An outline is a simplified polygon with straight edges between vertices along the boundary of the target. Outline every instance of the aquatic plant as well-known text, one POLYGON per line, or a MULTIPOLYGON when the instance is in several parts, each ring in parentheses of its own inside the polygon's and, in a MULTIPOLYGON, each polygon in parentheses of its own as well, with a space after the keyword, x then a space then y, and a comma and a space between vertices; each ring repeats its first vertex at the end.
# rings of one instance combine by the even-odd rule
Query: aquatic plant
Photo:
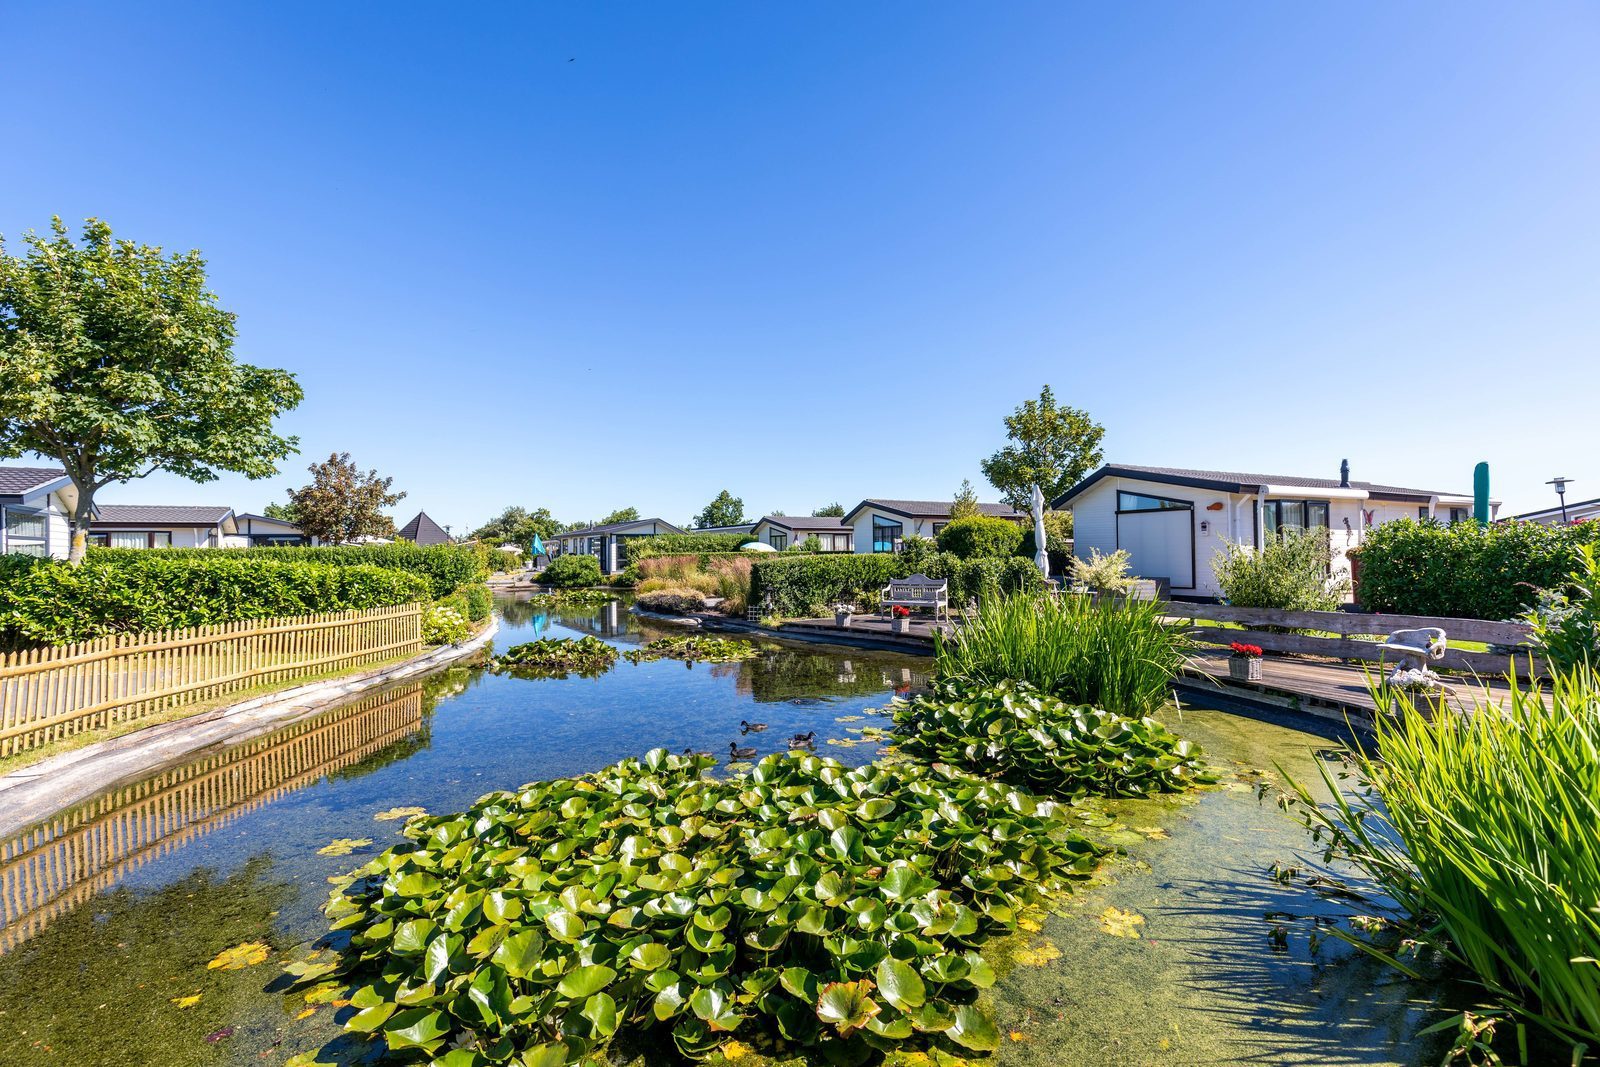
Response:
POLYGON ((603 604, 617 598, 616 593, 606 589, 578 588, 576 589, 555 589, 549 592, 530 595, 523 602, 536 607, 555 607, 603 604))
POLYGON ((547 638, 514 646, 491 660, 490 669, 495 673, 508 673, 523 677, 550 677, 563 678, 573 673, 585 677, 597 677, 613 667, 619 654, 617 648, 591 635, 575 639, 565 638, 556 639, 547 638))
POLYGON ((653 641, 637 649, 623 653, 624 658, 636 663, 667 658, 686 661, 716 663, 735 662, 758 658, 765 653, 763 649, 748 641, 700 634, 667 637, 653 641))
POLYGON ((1153 602, 1096 600, 1087 597, 1018 595, 984 601, 975 617, 951 636, 936 634, 936 664, 939 677, 977 687, 1009 680, 1021 681, 1074 704, 1085 704, 1126 715, 1147 715, 1171 701, 1171 684, 1190 646, 1179 627, 1164 621, 1161 606, 1153 602))
POLYGON ((909 700, 897 699, 889 705, 896 724, 900 751, 910 756, 944 762, 1037 791, 1062 796, 1135 796, 1181 790, 1212 777, 1201 760, 1201 748, 1179 738, 1155 719, 1127 717, 1090 706, 1072 704, 1022 683, 1008 681, 980 687, 948 682, 936 683, 932 692, 909 700))
POLYGON ((1320 806, 1303 785, 1293 784, 1295 805, 1325 849, 1324 858, 1352 861, 1370 882, 1374 900, 1391 899, 1399 905, 1377 939, 1348 934, 1349 939, 1411 973, 1394 949, 1404 939, 1430 947, 1468 973, 1509 1009, 1574 1044, 1600 1045, 1600 848, 1600 676, 1588 668, 1553 674, 1548 693, 1515 686, 1502 703, 1482 704, 1466 715, 1435 715, 1433 701, 1384 687, 1376 689, 1375 741, 1346 751, 1358 779, 1353 792, 1338 769, 1321 765, 1332 802, 1320 806))
POLYGON ((809 754, 768 755, 746 777, 712 778, 710 756, 678 757, 659 749, 588 775, 489 794, 459 815, 415 818, 403 830, 408 839, 339 882, 326 909, 335 929, 351 935, 343 963, 355 1009, 345 1028, 385 1040, 392 1050, 431 1056, 448 1049, 464 1063, 534 1065, 591 1062, 623 1028, 665 1026, 682 1054, 701 1059, 735 1036, 764 1030, 837 1061, 855 1063, 903 1043, 986 1052, 1000 1043, 995 1025, 974 1001, 995 975, 976 950, 988 936, 1016 928, 1019 915, 1094 868, 1101 850, 1072 830, 1064 807, 951 768, 912 764, 855 768, 809 754))

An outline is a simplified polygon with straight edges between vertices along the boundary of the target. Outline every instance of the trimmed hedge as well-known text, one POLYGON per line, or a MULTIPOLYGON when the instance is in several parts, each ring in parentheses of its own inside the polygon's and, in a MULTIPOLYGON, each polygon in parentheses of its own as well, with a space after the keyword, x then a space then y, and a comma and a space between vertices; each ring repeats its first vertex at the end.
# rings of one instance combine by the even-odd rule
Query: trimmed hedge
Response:
POLYGON ((890 580, 919 572, 929 577, 949 579, 949 604, 957 608, 971 598, 984 602, 999 594, 1042 589, 1043 578, 1029 560, 1014 556, 1003 559, 987 558, 964 560, 950 553, 877 554, 861 555, 840 553, 763 558, 756 562, 752 571, 750 605, 765 609, 767 593, 771 593, 774 613, 788 618, 821 615, 833 604, 877 595, 890 580))
POLYGON ((1449 525, 1405 519, 1380 525, 1367 532, 1364 543, 1350 554, 1358 563, 1357 600, 1367 611, 1465 618, 1510 619, 1522 614, 1537 602, 1539 589, 1560 588, 1577 565, 1579 544, 1600 544, 1600 521, 1561 527, 1512 520, 1483 527, 1470 522, 1449 525))
POLYGON ((598 585, 603 580, 599 561, 595 556, 570 554, 556 557, 537 577, 537 581, 560 588, 572 588, 598 585))
POLYGON ((939 549, 965 559, 978 558, 1005 558, 1016 554, 1023 539, 1024 532, 1018 524, 1000 518, 980 515, 954 520, 945 525, 936 538, 939 549))
MULTIPOLYGON (((433 599, 446 596, 464 584, 482 582, 487 576, 490 549, 452 545, 422 546, 400 542, 386 545, 310 546, 277 546, 226 550, 232 556, 255 557, 315 563, 331 566, 373 566, 416 573, 428 580, 433 599)), ((214 553, 217 549, 156 549, 159 556, 214 553)), ((151 550, 129 550, 95 549, 89 555, 116 552, 147 552, 151 550)))
POLYGON ((682 534, 666 534, 623 539, 622 547, 623 562, 626 567, 642 559, 658 556, 736 552, 741 546, 756 540, 750 534, 702 533, 690 532, 682 534))
POLYGON ((114 633, 135 633, 239 620, 369 608, 430 599, 430 588, 423 575, 374 566, 328 566, 280 557, 270 558, 242 550, 152 551, 95 551, 76 569, 60 561, 41 561, 25 569, 7 563, 0 589, 0 642, 10 647, 71 643, 114 633))

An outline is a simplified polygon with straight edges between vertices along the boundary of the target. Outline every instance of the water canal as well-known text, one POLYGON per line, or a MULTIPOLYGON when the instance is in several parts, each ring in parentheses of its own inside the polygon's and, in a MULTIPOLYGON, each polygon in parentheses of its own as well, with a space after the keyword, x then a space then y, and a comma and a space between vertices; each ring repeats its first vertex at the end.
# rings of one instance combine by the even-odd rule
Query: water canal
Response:
MULTIPOLYGON (((279 1065, 318 1049, 317 1063, 360 1063, 367 1048, 341 1036, 336 1004, 309 1005, 286 985, 278 964, 304 956, 323 931, 327 882, 397 839, 396 809, 458 810, 487 791, 592 770, 655 746, 725 753, 730 741, 771 752, 792 734, 816 730, 819 751, 849 764, 873 759, 880 747, 860 735, 887 698, 926 684, 927 659, 817 645, 782 645, 753 661, 719 666, 621 662, 602 678, 518 679, 464 666, 318 714, 274 733, 129 782, 0 846, 0 1065, 279 1065), (270 947, 268 961, 232 970, 206 966, 223 950, 249 942, 270 947), (741 720, 767 723, 763 732, 740 734, 741 720)), ((1313 947, 1309 929, 1336 909, 1298 885, 1280 886, 1267 872, 1305 849, 1303 832, 1257 792, 1276 764, 1307 780, 1327 739, 1300 726, 1216 710, 1186 709, 1171 725, 1203 746, 1221 775, 1220 785, 1185 797, 1108 804, 1083 811, 1086 828, 1125 850, 1041 928, 996 947, 995 1012, 1008 1041, 992 1061, 1002 1064, 1409 1064, 1438 1060, 1417 1038, 1430 992, 1395 978, 1333 941, 1313 947)), ((631 616, 620 602, 550 612, 507 600, 497 645, 588 633, 627 647, 672 632, 631 616)), ((647 1050, 646 1063, 675 1062, 647 1050)))

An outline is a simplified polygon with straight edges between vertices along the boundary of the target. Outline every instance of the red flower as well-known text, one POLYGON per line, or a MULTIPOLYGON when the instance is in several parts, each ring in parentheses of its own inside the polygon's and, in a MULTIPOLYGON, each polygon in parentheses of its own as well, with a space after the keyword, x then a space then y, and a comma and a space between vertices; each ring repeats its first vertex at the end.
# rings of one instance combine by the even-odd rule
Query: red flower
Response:
POLYGON ((1258 646, 1238 642, 1234 642, 1229 645, 1233 655, 1248 658, 1259 658, 1263 656, 1263 649, 1258 646))
POLYGON ((910 617, 910 609, 903 606, 893 606, 892 611, 894 616, 902 618, 910 617))

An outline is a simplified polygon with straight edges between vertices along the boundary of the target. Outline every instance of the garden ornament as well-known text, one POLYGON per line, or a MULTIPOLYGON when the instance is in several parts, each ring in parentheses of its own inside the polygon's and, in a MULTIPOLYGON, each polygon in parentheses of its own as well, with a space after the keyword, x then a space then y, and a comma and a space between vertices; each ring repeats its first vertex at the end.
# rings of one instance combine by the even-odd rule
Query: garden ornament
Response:
POLYGON ((1427 664, 1442 659, 1447 647, 1446 631, 1437 627, 1421 628, 1397 630, 1388 635, 1382 646, 1385 651, 1397 654, 1401 658, 1387 678, 1387 683, 1394 687, 1436 689, 1441 685, 1439 677, 1427 664))

